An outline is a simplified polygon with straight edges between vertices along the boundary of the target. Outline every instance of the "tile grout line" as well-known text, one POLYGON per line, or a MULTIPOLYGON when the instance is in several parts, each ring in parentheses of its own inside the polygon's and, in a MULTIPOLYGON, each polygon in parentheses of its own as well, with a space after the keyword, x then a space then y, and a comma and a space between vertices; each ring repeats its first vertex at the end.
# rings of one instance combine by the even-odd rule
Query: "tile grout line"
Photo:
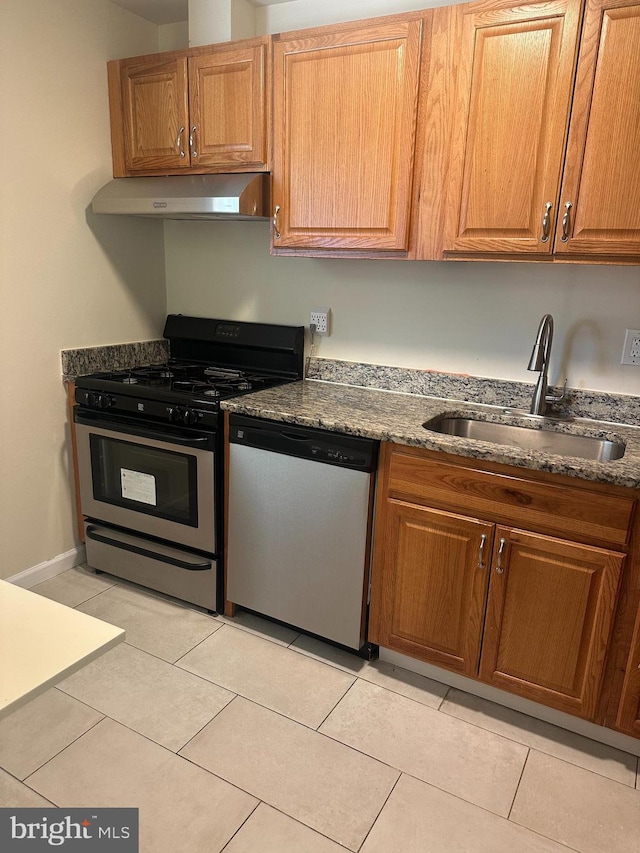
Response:
MULTIPOLYGON (((238 698, 239 694, 234 694, 225 705, 216 712, 201 728, 188 738, 186 742, 175 751, 175 755, 180 755, 181 750, 185 749, 194 739, 196 737, 223 711, 227 708, 238 698)), ((184 758, 186 756, 179 756, 184 758)))
POLYGON ((318 725, 314 730, 318 731, 328 718, 336 709, 356 683, 358 679, 355 677, 353 681, 347 687, 343 693, 330 709, 318 725))
POLYGON ((400 771, 398 775, 382 805, 365 835, 361 843, 357 849, 361 850, 375 825, 399 782, 403 775, 403 771, 400 771))
MULTIPOLYGON (((359 672, 354 672, 341 665, 323 659, 318 656, 295 647, 292 643, 288 648, 305 658, 310 659, 323 664, 343 673, 366 682, 396 695, 401 696, 433 710, 440 710, 442 704, 446 698, 451 687, 428 677, 415 673, 412 674, 433 682, 447 687, 447 689, 436 707, 409 696, 405 693, 400 692, 389 687, 367 678, 359 672)), ((386 663, 384 660, 379 662, 386 663)))
POLYGON ((506 817, 507 820, 510 820, 511 814, 514 806, 518 791, 520 787, 526 766, 530 756, 531 752, 531 748, 528 748, 518 781, 514 792, 509 810, 506 817))
MULTIPOLYGON (((20 781, 40 796, 43 796, 36 789, 29 785, 27 781, 32 776, 43 768, 52 761, 57 758, 74 744, 104 721, 108 717, 103 714, 100 720, 98 720, 87 729, 67 744, 60 750, 28 774, 24 779, 20 781)), ((94 710, 98 710, 93 708, 86 703, 82 702, 83 705, 94 710)), ((49 799, 48 797, 44 797, 44 799, 49 799)))
MULTIPOLYGON (((443 706, 452 688, 451 686, 448 686, 444 694, 444 695, 440 701, 440 703, 436 709, 436 711, 440 711, 444 714, 448 713, 447 712, 442 710, 442 706, 443 706)), ((451 717, 451 714, 447 715, 451 717)))
POLYGON ((261 804, 262 800, 255 798, 257 801, 254 807, 251 811, 238 827, 235 830, 226 842, 219 852, 220 853, 224 853, 224 851, 228 849, 228 845, 230 844, 240 831, 244 827, 254 814, 261 804))
MULTIPOLYGON (((619 780, 609 775, 573 762, 568 758, 559 756, 553 752, 549 752, 539 746, 534 746, 517 739, 514 735, 497 732, 493 729, 450 713, 441 707, 445 700, 443 697, 443 701, 437 710, 446 715, 461 722, 465 723, 483 731, 502 738, 506 740, 555 759, 580 769, 609 780, 630 788, 633 790, 633 786, 619 780)), ((632 757, 636 758, 633 754, 612 746, 600 742, 581 734, 567 730, 546 721, 539 720, 547 725, 556 727, 561 732, 567 732, 571 734, 610 749, 632 757)), ((533 720, 537 719, 514 709, 508 709, 524 715, 524 716, 533 720)), ((639 772, 640 772, 640 757, 637 758, 639 772)), ((581 751, 586 753, 586 749, 581 751)), ((458 688, 449 688, 453 690, 458 688)), ((492 700, 484 700, 489 702, 492 700)))

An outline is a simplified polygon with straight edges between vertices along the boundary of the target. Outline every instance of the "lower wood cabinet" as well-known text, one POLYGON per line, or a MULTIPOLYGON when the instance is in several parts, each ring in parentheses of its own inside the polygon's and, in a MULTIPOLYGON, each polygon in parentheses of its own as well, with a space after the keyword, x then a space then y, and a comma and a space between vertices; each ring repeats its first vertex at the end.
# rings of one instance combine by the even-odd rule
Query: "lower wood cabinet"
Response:
POLYGON ((484 541, 487 555, 491 553, 493 526, 474 519, 389 500, 384 525, 377 535, 384 537, 384 554, 378 566, 378 574, 374 579, 376 593, 385 599, 378 611, 380 615, 375 643, 439 664, 468 675, 476 675, 480 651, 488 578, 487 564, 480 570, 484 541))
POLYGON ((479 674, 483 681, 561 710, 592 719, 595 714, 611 630, 624 554, 502 527, 496 529, 479 674))
MULTIPOLYGON (((626 556, 627 528, 631 523, 634 500, 590 490, 585 497, 578 484, 554 493, 545 499, 543 484, 470 467, 438 462, 436 453, 421 461, 420 450, 384 446, 376 519, 369 640, 379 645, 457 672, 546 705, 595 721, 616 619, 616 607, 626 556), (574 541, 545 533, 558 527, 556 515, 572 511, 583 518, 575 530, 567 533, 574 541), (483 518, 451 510, 466 509, 474 503, 484 504, 483 518), (606 513, 608 534, 595 525, 606 513), (590 512, 593 516, 595 544, 589 540, 590 512), (435 506, 424 505, 427 492, 435 506), (614 547, 602 546, 608 535, 614 547), (517 520, 517 526, 500 522, 517 520), (508 497, 501 503, 501 490, 508 497)), ((640 631, 638 627, 638 656, 640 665, 640 631)))
POLYGON ((639 608, 630 652, 627 664, 618 714, 616 721, 617 727, 624 731, 634 735, 640 737, 640 608, 639 608))

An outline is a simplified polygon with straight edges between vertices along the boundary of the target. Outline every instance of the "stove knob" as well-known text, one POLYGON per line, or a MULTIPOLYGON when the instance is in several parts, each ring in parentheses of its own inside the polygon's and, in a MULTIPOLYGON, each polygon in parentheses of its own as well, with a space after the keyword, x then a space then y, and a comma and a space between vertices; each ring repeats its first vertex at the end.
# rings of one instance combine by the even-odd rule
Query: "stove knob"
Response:
POLYGON ((167 411, 168 411, 168 417, 171 422, 176 423, 182 420, 183 414, 182 410, 178 407, 169 407, 167 411))
POLYGON ((199 420, 201 416, 200 412, 190 409, 186 409, 183 414, 183 423, 186 425, 192 425, 196 424, 199 420))
POLYGON ((98 394, 96 399, 94 403, 98 408, 103 409, 109 408, 114 403, 113 399, 109 395, 105 394, 98 394))

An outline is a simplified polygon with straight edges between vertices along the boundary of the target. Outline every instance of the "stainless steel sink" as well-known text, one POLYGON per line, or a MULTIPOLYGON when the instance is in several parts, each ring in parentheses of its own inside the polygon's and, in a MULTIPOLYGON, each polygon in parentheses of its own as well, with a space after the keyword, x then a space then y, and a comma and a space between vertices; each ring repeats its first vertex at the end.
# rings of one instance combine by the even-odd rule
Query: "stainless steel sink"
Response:
POLYGON ((464 417, 446 417, 424 422, 423 427, 434 432, 522 448, 523 449, 599 461, 612 461, 623 457, 626 447, 624 442, 591 436, 570 434, 538 428, 509 424, 491 422, 464 417))

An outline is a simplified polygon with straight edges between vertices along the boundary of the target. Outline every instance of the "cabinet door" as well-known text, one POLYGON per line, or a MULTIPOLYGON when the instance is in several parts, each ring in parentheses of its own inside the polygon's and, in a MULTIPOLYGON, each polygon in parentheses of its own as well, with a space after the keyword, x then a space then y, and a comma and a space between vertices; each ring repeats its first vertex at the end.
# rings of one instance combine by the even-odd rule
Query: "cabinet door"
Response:
POLYGON ((559 220, 556 233, 555 252, 561 254, 640 255, 640 3, 631 4, 626 0, 589 0, 584 24, 561 197, 561 213, 568 213, 565 230, 559 220))
POLYGON ((274 43, 274 133, 273 200, 278 212, 273 234, 273 247, 393 250, 407 250, 420 56, 421 21, 415 20, 364 28, 278 41, 274 43))
POLYGON ((187 168, 190 164, 187 144, 188 124, 187 80, 187 60, 185 56, 151 63, 136 61, 121 63, 121 87, 125 166, 127 170, 136 171, 167 169, 173 170, 187 168))
POLYGON ((616 724, 623 730, 636 736, 640 736, 640 608, 636 620, 631 649, 626 669, 622 692, 616 724))
POLYGON ((481 680, 544 704, 588 718, 595 715, 624 554, 499 527, 496 532, 480 671, 481 680))
POLYGON ((189 56, 190 129, 192 166, 215 167, 235 170, 263 170, 267 168, 266 53, 268 43, 264 39, 257 43, 214 49, 209 53, 189 56))
POLYGON ((383 646, 470 675, 476 675, 481 641, 493 530, 492 525, 461 516, 420 507, 389 499, 386 504, 386 516, 374 565, 370 639, 383 646))
POLYGON ((580 11, 578 0, 569 0, 502 9, 486 3, 471 4, 457 11, 460 50, 454 70, 457 80, 444 244, 444 251, 475 253, 526 253, 551 254, 570 104, 580 11))

